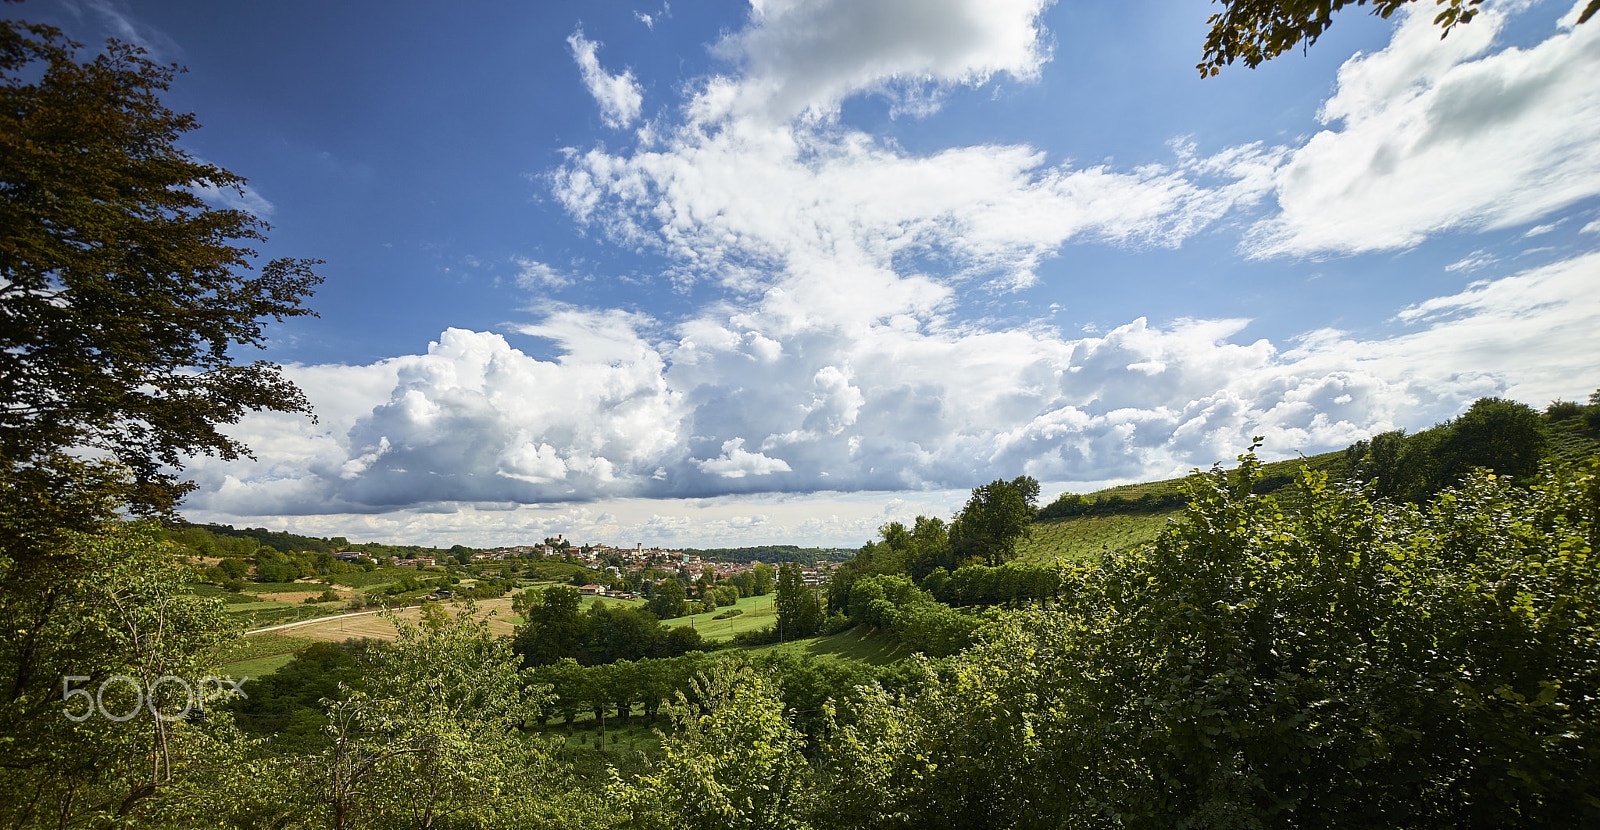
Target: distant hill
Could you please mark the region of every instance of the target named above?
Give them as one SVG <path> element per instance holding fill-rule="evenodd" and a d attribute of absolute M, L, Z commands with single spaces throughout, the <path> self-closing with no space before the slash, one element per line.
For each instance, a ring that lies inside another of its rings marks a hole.
<path fill-rule="evenodd" d="M 257 547 L 268 546 L 280 552 L 302 551 L 329 553 L 333 551 L 335 541 L 340 541 L 342 549 L 356 549 L 376 557 L 391 556 L 410 558 L 421 556 L 437 557 L 447 553 L 442 549 L 412 545 L 393 545 L 378 543 L 348 543 L 341 540 L 303 536 L 283 531 L 273 531 L 263 528 L 238 528 L 228 525 L 180 522 L 174 529 L 179 533 L 176 540 L 202 553 L 211 554 L 203 549 L 206 535 L 223 539 L 240 539 L 253 541 Z M 231 550 L 235 554 L 249 555 L 255 549 L 251 547 L 243 551 Z"/>
<path fill-rule="evenodd" d="M 1569 465 L 1600 454 L 1600 395 L 1598 391 L 1587 406 L 1570 402 L 1554 402 L 1541 414 L 1521 405 L 1487 398 L 1463 417 L 1408 436 L 1399 431 L 1354 444 L 1344 450 L 1263 464 L 1255 489 L 1259 493 L 1279 493 L 1293 482 L 1301 466 L 1328 473 L 1334 480 L 1406 473 L 1418 478 L 1417 495 L 1450 483 L 1446 460 L 1452 451 L 1473 463 L 1493 464 L 1486 460 L 1502 456 L 1510 439 L 1490 440 L 1467 437 L 1484 445 L 1476 458 L 1460 446 L 1469 439 L 1452 440 L 1452 435 L 1464 435 L 1479 408 L 1537 420 L 1539 458 Z M 1077 560 L 1126 549 L 1153 539 L 1186 504 L 1180 488 L 1186 477 L 1107 488 L 1086 494 L 1065 493 L 1038 511 L 1030 539 L 1018 545 L 1020 561 L 1043 564 L 1059 558 Z M 1402 471 L 1373 459 L 1372 452 L 1388 436 L 1390 446 L 1412 469 Z"/>

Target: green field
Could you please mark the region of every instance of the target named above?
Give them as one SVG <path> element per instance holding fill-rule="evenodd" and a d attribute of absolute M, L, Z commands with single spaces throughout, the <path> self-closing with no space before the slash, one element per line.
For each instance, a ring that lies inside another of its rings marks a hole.
<path fill-rule="evenodd" d="M 808 638 L 787 643 L 755 647 L 748 650 L 754 653 L 785 651 L 799 654 L 831 659 L 853 660 L 875 665 L 886 665 L 911 655 L 910 651 L 902 644 L 888 636 L 868 631 L 863 625 L 853 629 L 828 636 Z"/>
<path fill-rule="evenodd" d="M 407 577 L 417 577 L 419 572 L 415 569 L 381 568 L 372 572 L 356 571 L 324 577 L 328 582 L 348 587 L 365 589 L 382 586 L 398 582 Z"/>
<path fill-rule="evenodd" d="M 603 602 L 607 607 L 626 606 L 624 607 L 635 608 L 640 607 L 645 604 L 644 600 L 627 598 L 593 597 L 585 597 L 581 607 L 586 609 L 596 603 Z"/>
<path fill-rule="evenodd" d="M 315 641 L 272 632 L 258 634 L 246 635 L 227 652 L 222 655 L 219 662 L 224 665 L 236 662 L 297 651 L 309 645 Z"/>
<path fill-rule="evenodd" d="M 258 658 L 227 664 L 221 667 L 222 672 L 229 677 L 240 678 L 257 678 L 269 675 L 280 669 L 294 659 L 295 653 L 286 653 Z"/>
<path fill-rule="evenodd" d="M 742 615 L 720 620 L 713 617 L 730 609 L 722 606 L 711 612 L 662 621 L 671 626 L 692 625 L 707 640 L 726 640 L 741 632 L 761 629 L 776 623 L 775 592 L 761 596 L 741 598 L 733 607 L 744 611 Z"/>
<path fill-rule="evenodd" d="M 258 677 L 270 674 L 288 663 L 296 652 L 310 645 L 313 641 L 277 633 L 264 633 L 244 636 L 227 652 L 220 657 L 218 667 L 222 673 L 235 677 Z"/>
<path fill-rule="evenodd" d="M 1076 561 L 1095 558 L 1106 552 L 1122 551 L 1154 539 L 1168 523 L 1180 514 L 1181 510 L 1158 513 L 1142 513 L 1130 507 L 1129 511 L 1110 515 L 1038 521 L 1031 526 L 1031 538 L 1019 542 L 1017 561 L 1032 564 L 1048 564 L 1058 559 Z M 1342 451 L 1299 459 L 1292 459 L 1264 464 L 1258 477 L 1280 482 L 1291 480 L 1303 465 L 1318 470 L 1327 470 L 1342 462 Z M 1092 501 L 1112 497 L 1133 500 L 1147 494 L 1156 497 L 1179 492 L 1186 477 L 1109 488 L 1085 495 Z"/>

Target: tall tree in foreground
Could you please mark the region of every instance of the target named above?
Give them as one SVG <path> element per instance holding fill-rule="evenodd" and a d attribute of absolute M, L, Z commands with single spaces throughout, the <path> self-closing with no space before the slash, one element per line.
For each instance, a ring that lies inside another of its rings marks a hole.
<path fill-rule="evenodd" d="M 176 142 L 197 125 L 193 115 L 174 113 L 159 101 L 175 70 L 152 63 L 138 47 L 109 40 L 102 55 L 79 62 L 77 45 L 52 27 L 0 21 L 0 480 L 0 552 L 14 560 L 47 550 L 57 531 L 88 528 L 115 506 L 152 514 L 168 511 L 189 487 L 173 472 L 195 453 L 236 458 L 249 450 L 217 429 L 251 411 L 309 412 L 305 397 L 270 363 L 236 364 L 232 348 L 262 346 L 264 321 L 310 314 L 301 304 L 318 280 L 305 260 L 276 260 L 253 274 L 250 262 L 266 224 L 248 212 L 210 207 L 201 194 L 244 190 L 243 178 L 190 157 Z"/>
<path fill-rule="evenodd" d="M 227 752 L 231 732 L 227 718 L 195 718 L 229 686 L 209 679 L 220 646 L 233 640 L 235 628 L 216 600 L 187 594 L 188 568 L 175 564 L 170 549 L 149 525 L 130 524 L 75 538 L 67 551 L 95 578 L 62 582 L 29 570 L 15 575 L 0 613 L 0 664 L 4 669 L 0 718 L 0 827 L 76 827 L 145 820 L 171 802 L 170 794 L 206 781 Z"/>
<path fill-rule="evenodd" d="M 243 190 L 244 179 L 187 155 L 176 142 L 197 125 L 193 116 L 172 112 L 159 101 L 175 70 L 152 63 L 139 48 L 111 40 L 93 59 L 78 60 L 79 46 L 51 27 L 0 20 L 0 631 L 0 758 L 0 812 L 12 826 L 128 823 L 149 814 L 197 763 L 177 752 L 193 724 L 155 718 L 183 682 L 199 686 L 206 649 L 227 633 L 215 608 L 174 596 L 170 554 L 149 540 L 119 532 L 112 521 L 125 513 L 166 515 L 189 487 L 176 472 L 194 454 L 238 457 L 248 450 L 218 429 L 251 411 L 307 412 L 307 400 L 271 363 L 235 363 L 233 348 L 262 346 L 265 322 L 311 313 L 300 305 L 318 280 L 307 261 L 278 259 L 255 273 L 250 266 L 265 223 L 246 212 L 209 207 L 201 194 Z M 94 717 L 68 722 L 62 701 L 74 676 L 98 684 L 119 676 L 101 697 L 124 695 L 126 721 Z"/>
<path fill-rule="evenodd" d="M 375 646 L 368 654 L 364 689 L 345 689 L 339 700 L 327 701 L 328 741 L 320 754 L 299 760 L 309 796 L 326 827 L 517 827 L 545 808 L 535 797 L 542 778 L 550 773 L 553 741 L 542 737 L 522 737 L 518 730 L 550 702 L 548 686 L 535 685 L 505 638 L 495 638 L 470 602 L 452 616 L 436 605 L 425 606 L 418 624 L 391 614 L 398 636 L 394 642 Z"/>
<path fill-rule="evenodd" d="M 806 738 L 794 725 L 794 713 L 785 711 L 779 687 L 770 677 L 747 666 L 727 662 L 692 680 L 694 702 L 681 692 L 669 712 L 675 727 L 663 740 L 663 758 L 635 781 L 614 783 L 607 795 L 620 809 L 622 827 L 649 830 L 672 828 L 785 828 L 799 830 L 810 827 L 816 799 L 814 774 L 803 753 Z"/>

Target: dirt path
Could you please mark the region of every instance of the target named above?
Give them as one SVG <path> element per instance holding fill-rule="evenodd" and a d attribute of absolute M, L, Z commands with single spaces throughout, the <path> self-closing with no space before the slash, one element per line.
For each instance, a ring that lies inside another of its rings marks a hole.
<path fill-rule="evenodd" d="M 293 628 L 293 636 L 316 640 L 337 641 L 354 638 L 393 640 L 398 635 L 391 620 L 377 617 L 378 611 L 365 611 L 319 618 L 269 627 L 249 632 L 250 634 L 277 631 Z M 491 633 L 498 635 L 511 635 L 516 626 L 506 618 L 511 614 L 511 602 L 508 598 L 477 601 L 480 616 L 485 616 L 492 611 L 497 615 L 488 617 Z M 414 621 L 420 617 L 420 607 L 412 606 L 396 611 L 399 618 Z"/>
<path fill-rule="evenodd" d="M 289 628 L 314 624 L 354 617 L 366 616 L 378 613 L 378 611 L 367 611 L 365 612 L 356 612 L 327 617 L 322 617 L 268 627 L 247 631 L 246 635 L 271 632 Z"/>

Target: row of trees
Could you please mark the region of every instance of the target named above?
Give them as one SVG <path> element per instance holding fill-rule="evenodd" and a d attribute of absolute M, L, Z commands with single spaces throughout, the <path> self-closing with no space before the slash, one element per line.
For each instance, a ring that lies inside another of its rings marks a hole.
<path fill-rule="evenodd" d="M 1439 492 L 1462 481 L 1473 469 L 1481 468 L 1518 480 L 1527 480 L 1536 475 L 1547 444 L 1546 426 L 1539 413 L 1523 403 L 1495 398 L 1479 399 L 1460 417 L 1408 437 L 1403 430 L 1381 433 L 1346 449 L 1346 460 L 1353 478 L 1370 484 L 1377 496 L 1421 505 Z"/>
<path fill-rule="evenodd" d="M 585 612 L 582 608 L 583 596 L 570 586 L 552 586 L 541 589 L 528 589 L 513 598 L 513 610 L 523 620 L 512 641 L 512 650 L 529 666 L 551 665 L 566 657 L 587 665 L 654 657 L 673 657 L 701 648 L 701 637 L 691 626 L 666 627 L 651 610 L 629 608 L 620 604 L 609 606 L 602 601 L 593 602 Z"/>

